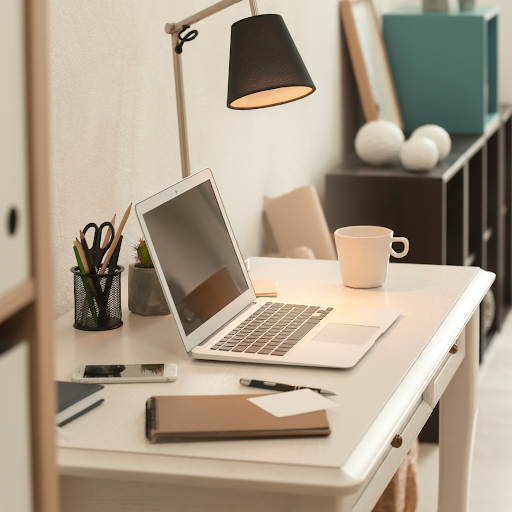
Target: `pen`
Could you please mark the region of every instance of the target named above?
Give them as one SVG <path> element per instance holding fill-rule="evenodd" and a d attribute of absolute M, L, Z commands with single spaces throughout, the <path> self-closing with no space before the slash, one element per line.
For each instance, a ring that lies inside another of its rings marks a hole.
<path fill-rule="evenodd" d="M 82 231 L 80 231 L 80 242 L 83 248 L 83 249 L 89 270 L 90 273 L 93 274 L 97 273 L 97 269 L 95 268 L 91 254 L 84 235 Z"/>
<path fill-rule="evenodd" d="M 103 294 L 104 300 L 103 298 L 104 303 L 100 314 L 100 322 L 102 322 L 106 319 L 105 317 L 107 312 L 108 306 L 108 302 L 113 280 L 113 278 L 109 278 L 106 283 Z M 111 258 L 108 265 L 108 269 L 109 273 L 114 273 L 117 267 L 118 258 L 123 239 L 122 234 L 119 238 L 117 245 Z"/>
<path fill-rule="evenodd" d="M 302 389 L 309 389 L 314 391 L 322 395 L 336 395 L 335 393 L 327 390 L 305 386 L 292 385 L 288 384 L 284 384 L 272 382 L 247 379 L 241 378 L 239 383 L 246 386 L 272 390 L 279 391 L 290 391 Z"/>
<path fill-rule="evenodd" d="M 90 310 L 96 324 L 98 324 L 98 319 L 94 304 L 94 301 L 92 296 L 92 292 L 89 281 L 84 277 L 82 279 L 85 291 L 86 291 L 86 295 L 89 305 Z M 74 250 L 78 266 L 81 273 L 86 274 L 86 272 L 81 259 L 78 248 L 78 242 L 75 242 Z"/>
<path fill-rule="evenodd" d="M 76 237 L 75 241 L 76 241 L 75 245 L 78 251 L 86 274 L 94 274 L 94 272 L 90 269 L 86 255 L 83 245 L 85 245 L 86 250 L 88 245 L 80 243 Z M 89 278 L 88 280 L 92 291 L 96 299 L 98 306 L 101 295 L 97 287 L 97 283 L 93 278 Z"/>

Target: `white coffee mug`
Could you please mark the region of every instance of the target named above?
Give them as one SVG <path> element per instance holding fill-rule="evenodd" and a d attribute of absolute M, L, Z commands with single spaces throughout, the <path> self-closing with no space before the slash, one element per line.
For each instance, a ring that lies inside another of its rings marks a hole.
<path fill-rule="evenodd" d="M 369 226 L 351 226 L 336 230 L 335 239 L 343 284 L 353 288 L 374 288 L 383 284 L 386 280 L 390 254 L 396 258 L 401 258 L 407 255 L 409 248 L 409 242 L 407 238 L 393 236 L 393 231 L 385 227 Z M 393 242 L 401 242 L 404 246 L 403 251 L 399 253 L 395 252 L 392 247 Z"/>

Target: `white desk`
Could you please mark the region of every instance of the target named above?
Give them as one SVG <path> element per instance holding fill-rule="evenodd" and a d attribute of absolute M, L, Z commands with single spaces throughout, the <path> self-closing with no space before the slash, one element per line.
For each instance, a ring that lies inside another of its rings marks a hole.
<path fill-rule="evenodd" d="M 72 329 L 73 313 L 62 316 L 56 323 L 56 377 L 66 381 L 77 364 L 178 362 L 179 377 L 175 383 L 105 385 L 104 404 L 64 427 L 69 437 L 59 436 L 58 460 L 62 479 L 63 511 L 116 510 L 144 512 L 221 510 L 266 511 L 370 511 L 441 397 L 439 512 L 467 511 L 468 483 L 476 409 L 476 389 L 478 373 L 479 305 L 495 276 L 474 267 L 462 267 L 391 264 L 387 284 L 375 290 L 356 290 L 343 287 L 336 261 L 325 261 L 252 258 L 252 279 L 275 278 L 279 284 L 279 300 L 342 306 L 346 304 L 400 308 L 404 314 L 355 367 L 349 370 L 322 369 L 190 360 L 185 353 L 171 317 L 143 317 L 123 311 L 124 327 L 114 331 L 93 334 Z M 240 377 L 302 384 L 333 390 L 340 406 L 327 411 L 333 434 L 325 438 L 228 441 L 151 445 L 144 437 L 144 405 L 148 396 L 160 394 L 237 394 L 260 391 L 238 385 Z M 397 433 L 404 439 L 401 448 L 392 448 L 390 443 Z M 456 342 L 458 353 L 448 353 Z"/>

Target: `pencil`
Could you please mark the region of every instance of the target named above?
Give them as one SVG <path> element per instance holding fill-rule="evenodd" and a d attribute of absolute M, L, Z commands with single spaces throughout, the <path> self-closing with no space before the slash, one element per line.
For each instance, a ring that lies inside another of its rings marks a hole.
<path fill-rule="evenodd" d="M 106 247 L 108 244 L 109 240 L 111 236 L 111 231 L 110 227 L 109 227 L 106 233 L 102 247 L 102 249 Z M 113 216 L 111 223 L 114 227 L 115 225 L 115 223 L 116 215 Z"/>
<path fill-rule="evenodd" d="M 125 213 L 117 231 L 115 237 L 107 254 L 103 261 L 99 274 L 104 274 L 110 260 L 114 252 L 118 242 L 119 238 L 121 235 L 128 218 L 131 210 L 132 204 L 130 204 Z"/>
<path fill-rule="evenodd" d="M 92 291 L 90 287 L 90 283 L 89 283 L 87 278 L 82 277 L 82 279 L 87 298 L 89 305 L 90 310 L 95 322 L 98 324 L 98 319 L 94 304 L 94 301 L 92 295 Z M 78 246 L 79 246 L 78 242 L 74 242 L 74 249 L 75 255 L 77 262 L 78 267 L 81 273 L 86 274 L 85 269 L 79 253 Z"/>
<path fill-rule="evenodd" d="M 110 260 L 108 268 L 109 268 L 109 273 L 111 272 L 115 272 L 116 270 L 119 257 L 119 255 L 123 240 L 123 236 L 121 235 L 115 250 Z"/>
<path fill-rule="evenodd" d="M 109 297 L 114 277 L 112 276 L 106 281 L 103 293 L 103 297 L 104 304 L 103 304 L 100 312 L 99 321 L 103 324 L 106 315 Z M 121 235 L 118 242 L 115 250 L 110 260 L 109 265 L 109 274 L 114 273 L 116 269 L 120 251 L 123 240 L 123 236 Z"/>
<path fill-rule="evenodd" d="M 85 274 L 85 270 L 81 259 L 78 252 L 76 240 L 73 243 L 73 248 L 75 256 L 80 273 Z M 86 291 L 86 296 L 90 304 L 89 295 L 88 291 L 90 291 L 88 282 L 85 277 L 82 277 L 83 286 Z M 87 315 L 86 308 L 86 302 L 84 301 L 81 306 L 82 322 L 83 323 L 85 322 L 84 315 Z M 91 306 L 91 304 L 88 305 Z M 89 309 L 90 311 L 90 306 Z"/>
<path fill-rule="evenodd" d="M 92 274 L 95 272 L 91 272 L 82 244 L 76 238 L 76 246 L 83 264 L 84 269 L 86 274 Z M 96 285 L 97 284 L 93 277 L 88 279 L 91 286 L 92 291 L 96 299 L 99 308 L 100 302 L 101 294 Z"/>
<path fill-rule="evenodd" d="M 91 273 L 87 261 L 83 248 L 81 244 L 76 237 L 75 242 L 75 248 L 76 246 L 78 252 L 84 269 L 84 273 L 89 274 Z"/>
<path fill-rule="evenodd" d="M 97 273 L 97 270 L 94 265 L 93 261 L 93 257 L 92 257 L 84 235 L 82 231 L 80 231 L 80 242 L 82 246 L 89 269 L 91 274 Z"/>

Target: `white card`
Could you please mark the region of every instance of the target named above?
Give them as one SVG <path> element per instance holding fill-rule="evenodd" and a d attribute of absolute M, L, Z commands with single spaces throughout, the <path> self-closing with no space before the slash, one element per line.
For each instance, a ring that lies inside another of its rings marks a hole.
<path fill-rule="evenodd" d="M 338 406 L 338 404 L 309 389 L 298 390 L 267 395 L 248 399 L 251 402 L 267 412 L 279 418 L 322 410 Z"/>

